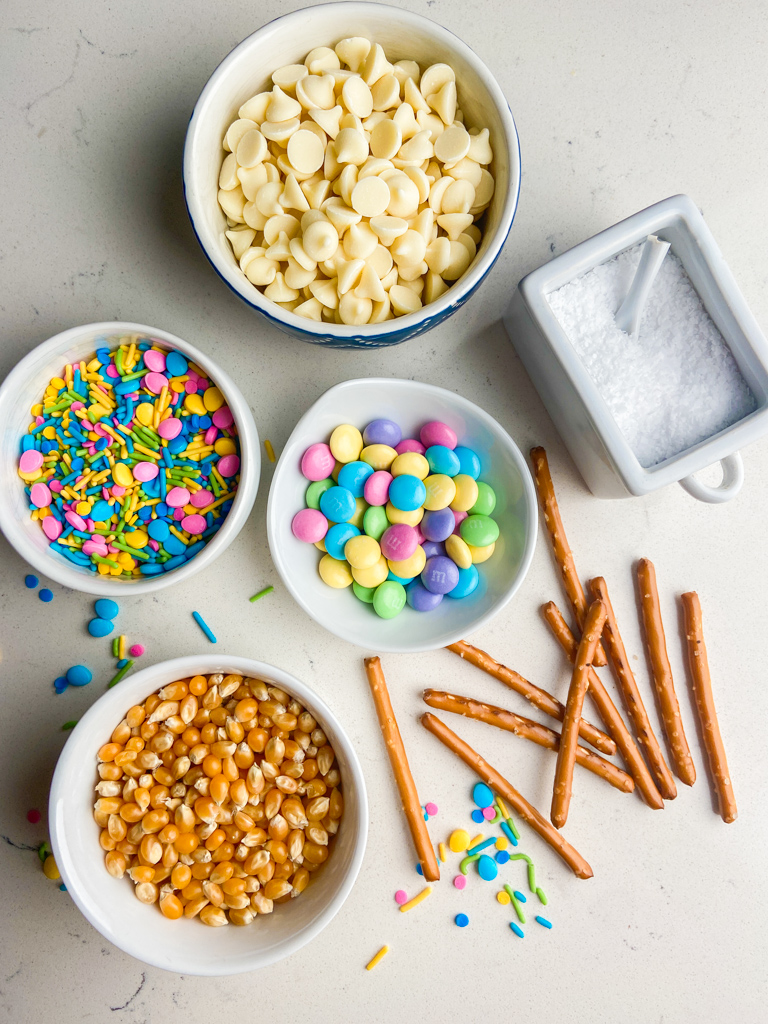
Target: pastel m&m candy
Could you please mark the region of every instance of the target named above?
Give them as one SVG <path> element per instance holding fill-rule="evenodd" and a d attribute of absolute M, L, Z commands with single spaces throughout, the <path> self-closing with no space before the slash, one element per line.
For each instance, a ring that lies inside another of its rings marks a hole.
<path fill-rule="evenodd" d="M 346 543 L 344 547 L 344 556 L 353 569 L 369 569 L 378 563 L 382 553 L 379 543 L 371 537 L 364 535 L 353 536 Z"/>
<path fill-rule="evenodd" d="M 426 489 L 422 480 L 409 474 L 403 474 L 394 477 L 389 487 L 389 502 L 400 511 L 414 511 L 421 508 L 426 498 Z"/>
<path fill-rule="evenodd" d="M 456 488 L 453 478 L 443 474 L 431 474 L 424 482 L 426 490 L 425 509 L 432 511 L 442 509 L 450 505 L 456 495 Z"/>
<path fill-rule="evenodd" d="M 424 445 L 417 439 L 409 438 L 401 441 L 394 447 L 398 455 L 410 452 L 414 452 L 423 455 L 426 449 Z"/>
<path fill-rule="evenodd" d="M 355 497 L 352 492 L 343 487 L 337 485 L 330 488 L 320 496 L 320 511 L 330 521 L 336 523 L 344 523 L 353 515 L 356 509 Z"/>
<path fill-rule="evenodd" d="M 323 539 L 328 531 L 328 522 L 324 515 L 318 510 L 307 508 L 297 512 L 292 521 L 291 528 L 294 536 L 303 541 L 313 543 Z"/>
<path fill-rule="evenodd" d="M 403 523 L 389 526 L 380 539 L 381 551 L 385 558 L 395 561 L 400 561 L 411 558 L 419 545 L 417 533 L 413 527 Z"/>
<path fill-rule="evenodd" d="M 477 480 L 481 471 L 481 463 L 477 454 L 472 450 L 463 446 L 457 446 L 453 451 L 458 458 L 460 467 L 459 472 L 469 476 L 473 479 Z"/>
<path fill-rule="evenodd" d="M 396 451 L 389 445 L 377 443 L 364 447 L 360 455 L 360 459 L 372 466 L 375 471 L 388 470 L 397 456 Z"/>
<path fill-rule="evenodd" d="M 444 595 L 453 590 L 459 581 L 459 569 L 452 560 L 446 556 L 436 556 L 427 560 L 426 564 L 421 574 L 421 580 L 425 588 L 432 593 Z"/>
<path fill-rule="evenodd" d="M 499 528 L 497 522 L 488 516 L 477 514 L 471 514 L 460 524 L 460 534 L 463 540 L 469 545 L 482 548 L 494 543 L 499 537 Z"/>
<path fill-rule="evenodd" d="M 352 585 L 353 579 L 349 567 L 346 562 L 334 559 L 330 554 L 326 554 L 320 561 L 319 566 L 319 572 L 321 577 L 325 583 L 335 589 L 342 589 Z"/>
<path fill-rule="evenodd" d="M 392 475 L 385 470 L 376 470 L 365 480 L 363 495 L 367 503 L 372 506 L 383 506 L 387 504 L 388 498 L 389 487 L 393 479 Z"/>
<path fill-rule="evenodd" d="M 478 484 L 471 476 L 460 473 L 453 477 L 456 490 L 455 496 L 449 505 L 451 509 L 457 511 L 467 511 L 474 506 L 477 501 L 479 494 Z"/>
<path fill-rule="evenodd" d="M 420 480 L 424 480 L 430 471 L 429 463 L 423 455 L 415 452 L 405 452 L 396 457 L 391 466 L 390 470 L 393 476 L 397 476 L 405 474 L 417 477 Z"/>
<path fill-rule="evenodd" d="M 375 589 L 373 604 L 374 609 L 381 618 L 388 619 L 393 618 L 401 612 L 406 602 L 406 592 L 404 587 L 399 583 L 392 581 L 385 581 Z"/>
<path fill-rule="evenodd" d="M 438 421 L 431 421 L 422 427 L 419 435 L 421 442 L 427 449 L 434 445 L 443 445 L 451 449 L 455 449 L 458 443 L 458 439 L 456 433 L 445 423 Z"/>
<path fill-rule="evenodd" d="M 443 445 L 434 445 L 426 449 L 425 456 L 429 466 L 431 473 L 443 474 L 454 477 L 460 472 L 460 461 L 452 449 Z"/>
<path fill-rule="evenodd" d="M 338 475 L 338 484 L 350 491 L 356 497 L 363 497 L 366 481 L 374 472 L 373 468 L 367 463 L 360 461 L 350 461 L 341 468 Z"/>
<path fill-rule="evenodd" d="M 496 505 L 496 496 L 492 487 L 483 481 L 477 481 L 478 495 L 476 501 L 468 510 L 470 515 L 477 514 L 489 516 L 493 513 Z"/>
<path fill-rule="evenodd" d="M 452 510 L 448 507 L 441 509 L 427 512 L 424 516 L 421 525 L 421 530 L 425 538 L 429 541 L 444 542 L 451 536 L 455 527 L 455 520 Z"/>
<path fill-rule="evenodd" d="M 363 431 L 363 440 L 366 446 L 377 445 L 385 445 L 393 448 L 400 443 L 402 436 L 402 432 L 398 424 L 391 420 L 387 419 L 377 419 L 368 424 Z"/>
<path fill-rule="evenodd" d="M 465 568 L 458 568 L 458 581 L 452 590 L 448 592 L 446 596 L 453 599 L 462 599 L 473 593 L 477 588 L 479 584 L 479 573 L 475 565 L 472 564 Z"/>
<path fill-rule="evenodd" d="M 443 595 L 438 593 L 432 593 L 425 588 L 421 580 L 414 580 L 406 589 L 407 604 L 417 612 L 426 612 L 431 611 L 437 607 L 443 600 Z"/>
<path fill-rule="evenodd" d="M 324 537 L 326 552 L 338 561 L 345 561 L 345 549 L 348 542 L 353 538 L 359 535 L 359 529 L 350 523 L 339 523 L 330 527 Z"/>
<path fill-rule="evenodd" d="M 301 472 L 309 481 L 320 481 L 330 476 L 335 466 L 335 459 L 328 444 L 317 443 L 310 446 L 304 454 L 301 461 Z"/>
<path fill-rule="evenodd" d="M 335 428 L 330 437 L 329 446 L 334 458 L 339 462 L 345 464 L 358 460 L 363 447 L 363 436 L 357 428 L 349 424 L 344 424 Z"/>

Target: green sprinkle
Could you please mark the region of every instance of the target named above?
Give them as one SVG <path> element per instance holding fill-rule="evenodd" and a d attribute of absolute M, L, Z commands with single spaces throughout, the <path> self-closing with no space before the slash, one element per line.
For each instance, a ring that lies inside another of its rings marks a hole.
<path fill-rule="evenodd" d="M 122 376 L 122 383 L 128 382 L 137 379 L 146 375 L 147 371 L 146 368 L 142 370 L 133 372 L 129 374 Z"/>
<path fill-rule="evenodd" d="M 529 863 L 528 868 L 528 875 L 529 887 L 531 892 L 536 893 L 536 888 L 535 869 L 533 863 Z"/>
<path fill-rule="evenodd" d="M 47 841 L 43 841 L 40 845 L 37 851 L 41 863 L 45 863 L 44 862 L 47 856 L 51 853 L 51 849 L 50 845 Z"/>
<path fill-rule="evenodd" d="M 67 722 L 62 725 L 62 731 L 67 731 L 73 729 L 77 724 L 77 720 L 72 720 Z"/>
<path fill-rule="evenodd" d="M 123 368 L 122 362 L 123 356 L 123 352 L 119 345 L 115 351 L 114 357 L 115 365 L 118 371 L 119 376 L 122 378 L 124 373 Z"/>
<path fill-rule="evenodd" d="M 99 563 L 107 564 L 115 568 L 120 568 L 119 563 L 113 560 L 112 560 L 93 554 L 91 556 L 93 560 Z"/>
<path fill-rule="evenodd" d="M 118 656 L 119 637 L 117 636 L 113 638 L 112 645 L 112 653 L 113 657 L 117 658 Z"/>
<path fill-rule="evenodd" d="M 125 541 L 119 541 L 116 537 L 113 542 L 114 546 L 130 554 L 131 556 L 140 560 L 149 560 L 150 556 L 145 553 L 130 546 Z"/>
<path fill-rule="evenodd" d="M 274 591 L 274 587 L 271 585 L 265 588 L 248 599 L 252 603 Z"/>
<path fill-rule="evenodd" d="M 503 887 L 509 896 L 518 918 L 521 924 L 526 924 L 526 919 L 519 901 L 515 894 L 515 893 L 511 886 L 505 883 Z"/>
<path fill-rule="evenodd" d="M 134 664 L 134 660 L 129 660 L 124 667 L 120 669 L 108 684 L 107 687 L 108 689 L 119 683 L 128 672 Z"/>
<path fill-rule="evenodd" d="M 536 888 L 536 894 L 542 904 L 546 906 L 548 902 L 547 898 L 544 892 L 541 888 Z"/>

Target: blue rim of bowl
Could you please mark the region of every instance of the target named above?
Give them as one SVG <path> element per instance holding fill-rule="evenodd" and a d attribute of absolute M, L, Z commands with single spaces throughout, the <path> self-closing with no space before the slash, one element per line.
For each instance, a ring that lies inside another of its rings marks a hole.
<path fill-rule="evenodd" d="M 485 281 L 499 258 L 510 235 L 519 204 L 522 174 L 522 160 L 519 134 L 509 102 L 505 99 L 513 129 L 518 161 L 518 171 L 515 193 L 508 227 L 485 271 L 475 284 L 439 312 L 397 332 L 391 332 L 385 337 L 366 334 L 339 338 L 333 335 L 325 336 L 304 331 L 301 327 L 289 324 L 245 297 L 221 272 L 201 239 L 189 204 L 185 169 L 187 148 L 189 144 L 189 127 L 194 119 L 211 79 L 241 45 L 253 36 L 279 21 L 298 13 L 293 11 L 270 20 L 235 45 L 222 59 L 209 76 L 195 103 L 189 119 L 182 156 L 182 188 L 185 206 L 194 235 L 207 260 L 221 281 L 246 305 L 283 333 L 309 343 L 335 348 L 376 348 L 397 345 L 427 332 L 460 309 Z M 433 24 L 471 51 L 480 63 L 485 66 L 469 45 L 449 29 L 413 12 L 407 12 Z M 370 6 L 387 7 L 394 11 L 399 10 L 390 5 L 377 3 Z M 337 4 L 322 4 L 317 6 L 333 7 Z M 497 79 L 488 71 L 495 84 Z"/>

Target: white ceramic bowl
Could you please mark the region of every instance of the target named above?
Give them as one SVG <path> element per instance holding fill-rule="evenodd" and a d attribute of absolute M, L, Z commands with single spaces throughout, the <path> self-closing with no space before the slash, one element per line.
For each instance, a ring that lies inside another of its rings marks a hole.
<path fill-rule="evenodd" d="M 185 341 L 165 331 L 132 322 L 105 322 L 71 328 L 51 338 L 34 349 L 16 365 L 0 388 L 0 465 L 2 469 L 0 492 L 0 526 L 8 541 L 30 565 L 49 578 L 72 589 L 101 596 L 118 597 L 156 591 L 188 578 L 211 564 L 237 536 L 251 511 L 258 490 L 261 462 L 259 438 L 248 404 L 230 377 L 209 357 Z M 50 379 L 61 372 L 65 364 L 80 360 L 96 350 L 96 339 L 113 338 L 127 334 L 136 334 L 152 338 L 181 352 L 205 371 L 222 391 L 235 419 L 241 448 L 241 473 L 236 498 L 222 527 L 198 554 L 178 569 L 156 576 L 127 579 L 101 575 L 77 566 L 52 550 L 39 524 L 31 519 L 23 483 L 17 474 L 20 440 L 28 430 L 31 406 L 38 402 Z"/>
<path fill-rule="evenodd" d="M 285 445 L 272 480 L 267 509 L 268 537 L 272 558 L 286 586 L 303 609 L 323 627 L 344 640 L 379 653 L 425 651 L 447 646 L 479 629 L 504 607 L 521 585 L 532 559 L 537 535 L 537 508 L 534 484 L 522 453 L 504 429 L 487 413 L 459 395 L 425 383 L 394 379 L 350 380 L 328 389 L 300 420 Z M 478 567 L 481 581 L 473 594 L 461 600 L 444 599 L 436 609 L 422 614 L 407 606 L 395 619 L 382 620 L 349 589 L 335 590 L 323 583 L 318 574 L 319 551 L 311 544 L 298 541 L 291 532 L 292 517 L 304 506 L 308 482 L 300 472 L 300 458 L 312 442 L 327 442 L 334 427 L 349 422 L 361 429 L 375 418 L 390 418 L 401 426 L 404 438 L 417 436 L 421 426 L 432 419 L 446 422 L 458 434 L 459 444 L 475 450 L 483 463 L 480 478 L 492 486 L 498 499 L 493 515 L 501 530 L 493 556 Z"/>
<path fill-rule="evenodd" d="M 144 669 L 102 696 L 79 721 L 60 755 L 51 786 L 49 814 L 53 852 L 70 896 L 90 923 L 109 941 L 146 964 L 178 973 L 211 976 L 229 975 L 262 968 L 292 954 L 316 936 L 334 917 L 350 893 L 363 859 L 367 840 L 368 806 L 363 774 L 351 740 L 324 701 L 306 685 L 281 669 L 250 659 L 209 655 L 179 658 Z M 331 856 L 300 898 L 278 906 L 271 915 L 259 917 L 248 927 L 207 928 L 194 920 L 171 921 L 135 898 L 130 880 L 117 880 L 107 873 L 93 812 L 97 751 L 129 709 L 162 686 L 197 673 L 230 672 L 261 678 L 282 688 L 298 699 L 315 717 L 335 750 L 342 777 L 344 812 Z"/>
<path fill-rule="evenodd" d="M 441 26 L 417 14 L 378 3 L 344 2 L 308 7 L 272 21 L 241 42 L 215 70 L 198 99 L 187 132 L 183 164 L 184 191 L 191 222 L 205 254 L 222 279 L 236 294 L 280 329 L 302 340 L 340 347 L 375 347 L 399 343 L 431 328 L 455 312 L 488 275 L 508 236 L 518 203 L 520 184 L 520 150 L 516 128 L 505 96 L 487 68 L 466 43 Z M 413 59 L 424 68 L 438 62 L 448 63 L 456 73 L 460 104 L 468 125 L 489 128 L 494 154 L 491 170 L 496 180 L 495 193 L 486 215 L 483 238 L 472 266 L 442 297 L 417 312 L 379 324 L 360 327 L 312 322 L 283 309 L 263 295 L 241 272 L 225 236 L 226 222 L 217 200 L 219 170 L 223 159 L 222 138 L 243 102 L 269 85 L 271 73 L 284 65 L 303 61 L 307 53 L 318 45 L 334 45 L 345 37 L 362 35 L 382 45 L 390 61 Z"/>

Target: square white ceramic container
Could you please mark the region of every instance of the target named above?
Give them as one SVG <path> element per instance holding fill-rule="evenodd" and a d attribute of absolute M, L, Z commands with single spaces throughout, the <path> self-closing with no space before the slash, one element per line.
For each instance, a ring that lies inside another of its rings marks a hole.
<path fill-rule="evenodd" d="M 646 494 L 676 481 L 701 501 L 722 502 L 734 497 L 743 482 L 743 465 L 738 450 L 768 432 L 768 345 L 699 210 L 688 196 L 677 195 L 655 204 L 570 249 L 521 279 L 504 320 L 506 329 L 563 440 L 592 493 L 601 498 L 618 498 Z M 647 237 L 651 233 L 668 242 L 683 265 L 712 320 L 720 330 L 756 400 L 756 409 L 743 419 L 681 453 L 646 469 L 640 464 L 548 302 L 547 295 Z M 709 487 L 692 474 L 722 460 L 724 477 L 718 487 Z"/>

